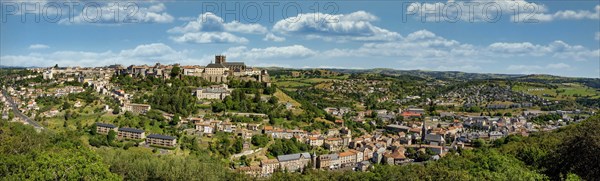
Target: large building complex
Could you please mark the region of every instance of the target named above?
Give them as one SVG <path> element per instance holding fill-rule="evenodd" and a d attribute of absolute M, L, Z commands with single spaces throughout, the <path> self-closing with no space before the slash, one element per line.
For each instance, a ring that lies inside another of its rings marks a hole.
<path fill-rule="evenodd" d="M 221 84 L 223 85 L 214 85 L 206 88 L 200 87 L 196 89 L 195 93 L 198 99 L 223 99 L 231 94 L 232 90 L 228 88 L 229 87 L 225 84 Z"/>

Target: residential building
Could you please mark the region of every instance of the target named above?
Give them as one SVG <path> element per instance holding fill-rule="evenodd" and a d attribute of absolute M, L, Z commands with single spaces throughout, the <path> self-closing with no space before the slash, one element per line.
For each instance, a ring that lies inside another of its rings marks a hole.
<path fill-rule="evenodd" d="M 319 147 L 323 145 L 324 143 L 324 139 L 321 137 L 309 137 L 308 142 L 309 145 L 313 147 Z"/>
<path fill-rule="evenodd" d="M 343 140 L 341 138 L 336 138 L 338 137 L 334 138 L 327 138 L 324 142 L 324 147 L 333 152 L 335 152 L 340 150 L 344 147 L 343 143 Z"/>
<path fill-rule="evenodd" d="M 131 128 L 119 128 L 118 131 L 118 138 L 121 139 L 144 139 L 145 137 L 145 131 L 137 129 Z"/>
<path fill-rule="evenodd" d="M 232 90 L 230 90 L 226 84 L 221 84 L 223 85 L 214 85 L 207 88 L 203 88 L 201 87 L 196 89 L 195 93 L 198 99 L 218 99 L 222 100 L 223 99 L 231 94 Z"/>
<path fill-rule="evenodd" d="M 411 128 L 409 127 L 395 124 L 391 124 L 386 126 L 386 130 L 394 133 L 398 133 L 401 132 L 408 133 Z"/>
<path fill-rule="evenodd" d="M 340 168 L 339 155 L 336 153 L 333 154 L 321 155 L 320 155 L 317 160 L 317 168 L 320 169 L 335 169 Z"/>
<path fill-rule="evenodd" d="M 426 143 L 429 143 L 430 145 L 439 146 L 443 146 L 445 143 L 444 137 L 442 135 L 432 134 L 426 134 L 424 139 Z"/>
<path fill-rule="evenodd" d="M 405 155 L 405 149 L 401 147 L 395 150 L 391 153 L 384 154 L 384 159 L 386 164 L 394 165 L 398 165 L 407 162 L 407 159 Z"/>
<path fill-rule="evenodd" d="M 290 172 L 301 171 L 306 167 L 307 167 L 309 163 L 311 160 L 311 155 L 307 152 L 303 153 L 301 153 L 285 155 L 281 155 L 276 158 L 279 162 L 281 169 L 285 170 Z"/>
<path fill-rule="evenodd" d="M 96 132 L 100 134 L 108 134 L 110 130 L 116 131 L 115 132 L 116 134 L 117 130 L 117 127 L 115 125 L 103 123 L 96 123 Z"/>
<path fill-rule="evenodd" d="M 214 132 L 214 127 L 209 124 L 211 123 L 200 122 L 195 124 L 195 129 L 200 132 L 204 134 L 213 134 Z"/>
<path fill-rule="evenodd" d="M 169 147 L 174 147 L 176 144 L 176 138 L 174 137 L 164 135 L 156 134 L 151 134 L 147 136 L 146 141 L 148 144 L 156 146 Z"/>
<path fill-rule="evenodd" d="M 356 161 L 356 152 L 351 151 L 347 151 L 345 152 L 339 153 L 339 158 L 340 166 L 343 167 L 350 167 L 354 166 L 357 162 Z"/>
<path fill-rule="evenodd" d="M 151 106 L 146 104 L 125 104 L 123 107 L 123 111 L 128 111 L 139 114 L 144 114 L 148 112 L 151 108 Z"/>
<path fill-rule="evenodd" d="M 268 176 L 270 175 L 280 168 L 280 165 L 278 160 L 276 159 L 269 159 L 267 160 L 262 160 L 260 165 L 262 169 L 262 176 Z"/>

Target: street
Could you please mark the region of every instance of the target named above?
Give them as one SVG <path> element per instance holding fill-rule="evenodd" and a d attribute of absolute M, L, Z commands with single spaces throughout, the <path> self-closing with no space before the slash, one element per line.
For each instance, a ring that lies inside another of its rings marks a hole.
<path fill-rule="evenodd" d="M 6 90 L 2 90 L 3 95 L 5 96 L 7 101 L 10 105 L 12 108 L 14 114 L 24 120 L 30 125 L 34 126 L 37 129 L 44 129 L 40 124 L 32 120 L 27 116 L 22 113 L 18 108 L 18 107 L 14 102 L 12 98 L 7 92 Z"/>

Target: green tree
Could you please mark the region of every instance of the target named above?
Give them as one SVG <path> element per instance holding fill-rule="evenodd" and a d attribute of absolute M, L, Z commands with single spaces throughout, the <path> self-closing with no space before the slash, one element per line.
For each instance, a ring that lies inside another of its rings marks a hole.
<path fill-rule="evenodd" d="M 217 113 L 222 112 L 226 110 L 226 105 L 221 102 L 215 102 L 211 104 L 212 110 L 213 112 Z"/>
<path fill-rule="evenodd" d="M 65 101 L 62 106 L 63 111 L 64 110 L 67 110 L 71 108 L 71 104 L 68 103 L 68 101 Z"/>
<path fill-rule="evenodd" d="M 180 120 L 181 122 L 180 118 L 180 115 L 176 114 L 175 114 L 169 123 L 171 125 L 175 125 L 179 124 Z"/>
<path fill-rule="evenodd" d="M 121 110 L 119 106 L 114 106 L 113 109 L 112 113 L 115 114 L 119 114 Z"/>
<path fill-rule="evenodd" d="M 171 70 L 171 74 L 170 72 L 171 78 L 175 78 L 179 76 L 180 75 L 182 70 L 181 69 L 179 65 L 175 65 Z"/>
<path fill-rule="evenodd" d="M 106 138 L 106 139 L 108 143 L 112 143 L 115 139 L 116 141 L 117 134 L 114 130 L 110 130 L 108 133 L 107 137 Z"/>
<path fill-rule="evenodd" d="M 243 149 L 243 142 L 244 142 L 242 138 L 239 138 L 235 140 L 233 147 L 233 152 L 237 154 L 237 153 L 241 153 Z"/>
<path fill-rule="evenodd" d="M 473 139 L 472 145 L 473 143 L 473 147 L 477 148 L 481 148 L 481 147 L 485 146 L 485 141 L 481 139 L 475 139 L 474 141 Z"/>
<path fill-rule="evenodd" d="M 277 104 L 279 100 L 278 99 L 276 96 L 271 96 L 268 102 L 271 104 Z"/>
<path fill-rule="evenodd" d="M 267 145 L 270 140 L 270 139 L 267 135 L 261 134 L 255 134 L 257 135 L 253 135 L 251 139 L 251 143 L 255 146 L 259 147 L 263 147 Z"/>

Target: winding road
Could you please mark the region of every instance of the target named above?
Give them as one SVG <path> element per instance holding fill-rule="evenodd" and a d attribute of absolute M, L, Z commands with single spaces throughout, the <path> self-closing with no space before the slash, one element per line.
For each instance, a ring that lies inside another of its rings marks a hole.
<path fill-rule="evenodd" d="M 24 120 L 30 125 L 34 126 L 37 129 L 43 129 L 45 128 L 35 121 L 31 120 L 28 116 L 24 115 L 18 108 L 18 107 L 14 102 L 14 101 L 10 95 L 8 94 L 6 90 L 2 90 L 2 93 L 12 108 L 14 114 Z"/>

